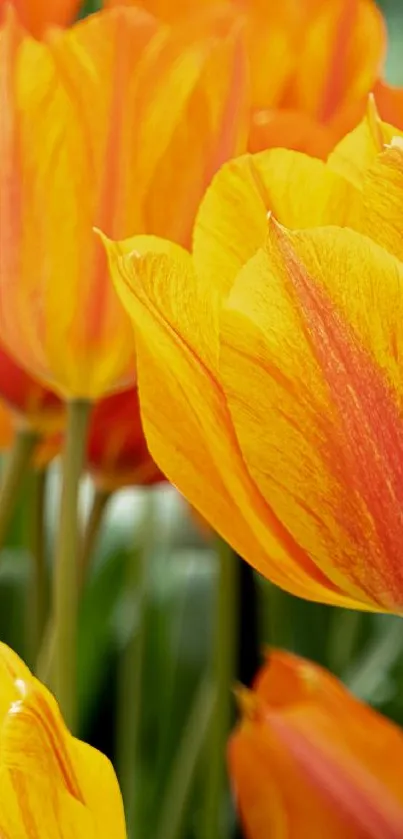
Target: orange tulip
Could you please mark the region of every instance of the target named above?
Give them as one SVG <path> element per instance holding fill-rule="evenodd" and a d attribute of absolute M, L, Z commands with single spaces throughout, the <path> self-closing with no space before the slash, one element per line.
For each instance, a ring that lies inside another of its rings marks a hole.
<path fill-rule="evenodd" d="M 382 143 L 396 132 L 372 115 L 339 145 L 328 164 L 291 151 L 275 150 L 229 162 L 216 177 L 202 204 L 195 227 L 193 258 L 172 243 L 148 238 L 107 245 L 114 280 L 135 327 L 140 399 L 145 434 L 152 456 L 167 477 L 240 554 L 275 583 L 300 596 L 334 604 L 401 613 L 403 608 L 403 577 L 400 554 L 403 535 L 402 496 L 403 440 L 401 360 L 403 349 L 403 244 L 399 220 L 403 212 L 403 140 L 384 148 Z M 294 232 L 266 217 L 269 212 Z"/>
<path fill-rule="evenodd" d="M 0 335 L 9 352 L 27 369 L 64 397 L 94 400 L 134 381 L 133 340 L 128 320 L 109 281 L 104 251 L 92 228 L 97 224 L 111 236 L 126 236 L 134 231 L 156 232 L 187 243 L 200 197 L 216 168 L 242 144 L 243 62 L 238 30 L 229 25 L 224 32 L 199 36 L 187 25 L 172 31 L 141 11 L 125 8 L 93 15 L 65 32 L 47 34 L 42 44 L 22 33 L 11 14 L 0 33 L 0 89 L 2 118 L 0 128 Z"/>
<path fill-rule="evenodd" d="M 126 0 L 125 5 L 138 5 L 173 23 L 190 15 L 195 21 L 221 14 L 225 4 L 245 24 L 252 83 L 249 147 L 253 151 L 279 146 L 302 150 L 324 158 L 340 137 L 360 120 L 364 113 L 366 98 L 382 73 L 386 44 L 385 24 L 377 5 L 371 0 L 289 0 L 281 3 L 267 0 L 230 0 L 226 4 L 215 0 L 205 0 L 200 4 L 185 0 Z M 108 6 L 122 5 L 122 0 L 108 0 Z"/>
<path fill-rule="evenodd" d="M 100 401 L 95 407 L 91 419 L 87 448 L 87 464 L 97 488 L 109 492 L 128 485 L 147 485 L 163 481 L 163 476 L 149 454 L 142 429 L 137 389 L 133 388 Z"/>
<path fill-rule="evenodd" d="M 0 0 L 0 24 L 2 20 L 4 12 L 7 6 L 13 5 L 23 26 L 28 30 L 36 37 L 41 37 L 46 29 L 47 26 L 51 25 L 66 26 L 72 22 L 77 14 L 81 4 L 81 0 L 41 0 Z"/>
<path fill-rule="evenodd" d="M 122 801 L 114 772 L 108 760 L 93 748 L 72 737 L 65 726 L 56 703 L 48 691 L 36 680 L 18 657 L 5 644 L 0 644 L 0 710 L 1 732 L 0 835 L 16 839 L 31 839 L 34 835 L 46 839 L 86 839 L 92 835 L 102 839 L 125 839 L 126 835 Z"/>
<path fill-rule="evenodd" d="M 240 816 L 248 839 L 322 839 L 326 836 L 332 839 L 399 839 L 403 834 L 403 732 L 388 720 L 353 697 L 337 679 L 317 665 L 287 653 L 273 650 L 257 678 L 253 691 L 240 690 L 240 699 L 244 712 L 242 721 L 231 737 L 229 745 L 229 767 Z"/>

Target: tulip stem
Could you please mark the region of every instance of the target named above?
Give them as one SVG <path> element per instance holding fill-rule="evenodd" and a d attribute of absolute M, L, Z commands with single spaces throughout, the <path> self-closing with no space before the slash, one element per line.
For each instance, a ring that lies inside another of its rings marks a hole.
<path fill-rule="evenodd" d="M 167 779 L 166 788 L 162 802 L 157 839 L 182 839 L 185 833 L 188 805 L 200 757 L 206 736 L 211 722 L 214 705 L 214 693 L 210 678 L 204 677 L 197 689 L 193 703 L 178 746 L 172 768 Z"/>
<path fill-rule="evenodd" d="M 90 412 L 90 404 L 83 400 L 75 400 L 67 403 L 67 424 L 63 458 L 63 472 L 59 521 L 54 569 L 53 602 L 53 615 L 55 636 L 54 681 L 54 691 L 59 703 L 67 725 L 74 734 L 76 730 L 77 720 L 77 666 L 76 649 L 78 598 L 78 567 L 80 547 L 79 511 L 78 507 L 80 479 L 84 461 L 88 421 Z"/>
<path fill-rule="evenodd" d="M 29 467 L 34 450 L 37 443 L 40 438 L 39 434 L 31 428 L 25 427 L 17 430 L 14 443 L 7 463 L 0 490 L 0 548 L 3 546 L 7 533 L 11 518 L 13 514 L 24 477 Z"/>
<path fill-rule="evenodd" d="M 129 837 L 139 836 L 139 806 L 138 785 L 136 779 L 140 758 L 140 745 L 142 698 L 141 694 L 146 636 L 146 620 L 149 572 L 149 565 L 154 547 L 154 536 L 156 523 L 155 494 L 154 489 L 146 489 L 143 494 L 144 509 L 137 540 L 128 561 L 125 597 L 127 602 L 129 623 L 124 648 L 122 652 L 119 671 L 118 694 L 117 767 L 126 813 Z"/>
<path fill-rule="evenodd" d="M 47 469 L 33 470 L 31 484 L 31 508 L 30 537 L 32 560 L 32 594 L 31 599 L 32 607 L 31 642 L 34 662 L 38 656 L 45 628 L 47 613 L 47 583 L 48 585 L 46 561 L 45 526 L 45 510 L 47 475 Z"/>
<path fill-rule="evenodd" d="M 217 538 L 217 555 L 219 563 L 215 625 L 215 639 L 213 661 L 213 681 L 216 694 L 210 730 L 208 734 L 205 793 L 201 836 L 205 839 L 218 839 L 223 835 L 222 826 L 226 788 L 225 756 L 227 739 L 231 724 L 232 706 L 232 688 L 235 675 L 237 651 L 237 608 L 239 581 L 238 576 L 238 557 L 233 551 L 221 538 Z"/>
<path fill-rule="evenodd" d="M 96 488 L 94 494 L 89 515 L 86 522 L 82 539 L 80 565 L 79 574 L 80 572 L 80 585 L 85 585 L 86 580 L 90 567 L 99 534 L 109 502 L 112 497 L 113 493 L 108 490 Z"/>

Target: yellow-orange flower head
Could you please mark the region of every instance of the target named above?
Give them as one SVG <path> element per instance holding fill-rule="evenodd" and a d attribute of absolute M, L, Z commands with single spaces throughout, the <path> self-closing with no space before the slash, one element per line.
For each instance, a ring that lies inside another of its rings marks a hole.
<path fill-rule="evenodd" d="M 193 257 L 167 242 L 141 241 L 123 245 L 108 244 L 113 277 L 136 329 L 140 398 L 144 428 L 150 450 L 160 468 L 212 525 L 252 564 L 275 583 L 300 596 L 348 607 L 403 612 L 403 414 L 402 410 L 403 302 L 403 148 L 394 128 L 381 123 L 371 105 L 367 120 L 342 142 L 327 164 L 292 151 L 274 150 L 228 163 L 218 174 L 201 207 L 195 227 Z"/>

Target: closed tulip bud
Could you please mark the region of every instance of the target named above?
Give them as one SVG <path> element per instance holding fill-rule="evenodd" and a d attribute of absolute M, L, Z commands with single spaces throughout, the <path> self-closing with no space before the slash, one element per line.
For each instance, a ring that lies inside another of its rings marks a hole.
<path fill-rule="evenodd" d="M 273 650 L 257 678 L 252 691 L 239 690 L 242 720 L 230 739 L 228 753 L 230 775 L 238 808 L 247 839 L 303 839 L 322 839 L 326 836 L 330 839 L 399 839 L 403 834 L 403 732 L 388 720 L 352 696 L 336 678 L 317 665 L 287 653 Z"/>
<path fill-rule="evenodd" d="M 134 346 L 130 323 L 109 280 L 105 252 L 92 227 L 97 226 L 111 236 L 120 238 L 136 232 L 155 232 L 188 243 L 200 198 L 216 169 L 241 147 L 245 112 L 243 57 L 239 30 L 229 25 L 224 33 L 200 35 L 187 25 L 172 31 L 141 10 L 122 8 L 93 15 L 66 31 L 48 32 L 40 43 L 23 32 L 10 12 L 0 32 L 0 216 L 0 336 L 6 347 L 22 366 L 65 398 L 95 400 L 135 381 Z"/>

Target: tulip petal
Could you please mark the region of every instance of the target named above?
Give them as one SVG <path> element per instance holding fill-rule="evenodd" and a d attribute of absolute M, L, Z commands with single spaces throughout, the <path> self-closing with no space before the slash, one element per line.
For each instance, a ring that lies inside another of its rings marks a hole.
<path fill-rule="evenodd" d="M 316 116 L 319 120 L 326 123 L 336 116 L 338 111 L 349 107 L 350 103 L 363 99 L 372 88 L 380 74 L 386 46 L 386 34 L 383 16 L 375 3 L 364 0 L 335 0 L 315 6 L 299 57 L 298 70 L 293 79 L 294 83 L 287 92 L 285 104 Z"/>
<path fill-rule="evenodd" d="M 8 786 L 11 793 L 6 804 L 3 798 L 0 818 L 6 825 L 23 822 L 28 836 L 55 837 L 86 836 L 124 838 L 126 834 L 121 797 L 113 769 L 107 758 L 89 746 L 74 739 L 66 729 L 55 701 L 44 687 L 28 674 L 26 681 L 14 683 L 17 696 L 5 718 L 0 734 L 0 745 L 5 785 L 7 771 L 9 778 Z M 43 806 L 45 800 L 50 806 Z"/>
<path fill-rule="evenodd" d="M 379 153 L 383 151 L 384 146 L 392 141 L 393 137 L 402 133 L 397 128 L 382 121 L 378 114 L 373 100 L 370 100 L 367 110 L 367 114 L 357 127 L 343 138 L 329 156 L 328 161 L 330 168 L 348 180 L 357 187 L 361 188 L 367 170 L 372 164 Z"/>
<path fill-rule="evenodd" d="M 393 145 L 376 157 L 365 174 L 362 187 L 362 208 L 358 218 L 354 223 L 354 228 L 367 235 L 399 259 L 403 261 L 403 241 L 401 223 L 403 208 L 403 149 L 398 145 Z"/>
<path fill-rule="evenodd" d="M 401 612 L 402 606 L 401 544 L 403 533 L 403 424 L 399 409 L 402 389 L 401 361 L 403 350 L 401 333 L 403 265 L 373 243 L 350 230 L 330 229 L 290 233 L 271 223 L 267 247 L 246 265 L 237 278 L 222 317 L 220 374 L 239 443 L 253 480 L 288 530 L 311 558 L 340 588 L 366 605 Z"/>
<path fill-rule="evenodd" d="M 237 273 L 249 258 L 264 244 L 267 233 L 267 212 L 272 212 L 278 221 L 290 228 L 311 227 L 333 224 L 343 225 L 349 217 L 357 197 L 354 189 L 348 181 L 331 171 L 324 163 L 301 153 L 280 149 L 276 149 L 253 155 L 248 155 L 227 163 L 216 176 L 202 203 L 196 220 L 193 249 L 196 271 L 210 285 L 214 276 L 214 288 L 220 297 L 225 297 Z"/>
<path fill-rule="evenodd" d="M 250 839 L 263 839 L 268 835 L 279 839 L 285 835 L 291 839 L 305 837 L 320 839 L 325 835 L 336 839 L 342 835 L 350 839 L 381 839 L 385 836 L 396 839 L 402 832 L 403 798 L 401 779 L 403 768 L 403 733 L 397 726 L 355 698 L 336 677 L 318 665 L 281 650 L 269 649 L 267 662 L 260 670 L 252 690 L 241 690 L 239 698 L 244 717 L 229 742 L 229 762 L 240 811 Z"/>
<path fill-rule="evenodd" d="M 107 243 L 112 274 L 120 296 L 135 325 L 137 363 L 143 426 L 150 452 L 162 470 L 208 521 L 246 558 L 262 573 L 289 590 L 309 598 L 348 605 L 355 602 L 324 575 L 290 537 L 251 481 L 236 440 L 222 391 L 215 377 L 215 321 L 208 291 L 195 275 L 190 257 L 173 252 L 171 243 L 160 244 L 158 253 L 123 256 L 121 246 Z"/>

